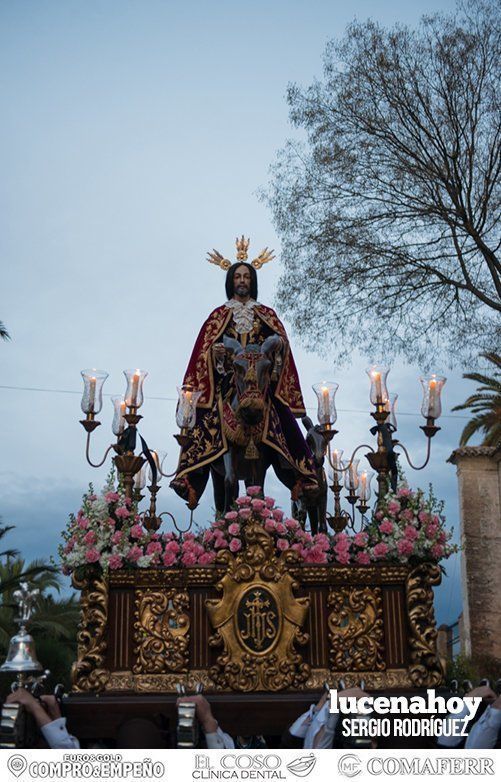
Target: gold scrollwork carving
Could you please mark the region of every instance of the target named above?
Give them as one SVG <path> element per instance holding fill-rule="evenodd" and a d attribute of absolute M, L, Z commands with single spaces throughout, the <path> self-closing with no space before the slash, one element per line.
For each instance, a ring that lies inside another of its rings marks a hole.
<path fill-rule="evenodd" d="M 215 633 L 209 639 L 210 646 L 223 647 L 215 665 L 209 671 L 210 678 L 221 688 L 247 692 L 259 690 L 278 691 L 289 687 L 298 688 L 310 676 L 310 666 L 304 662 L 295 647 L 308 642 L 308 636 L 301 629 L 305 621 L 309 605 L 309 598 L 295 598 L 294 591 L 298 585 L 288 571 L 288 566 L 296 561 L 296 552 L 287 551 L 277 556 L 272 539 L 260 524 L 250 523 L 244 530 L 248 548 L 235 557 L 228 551 L 218 553 L 218 564 L 226 564 L 226 573 L 216 586 L 223 597 L 206 601 L 209 618 Z"/>
<path fill-rule="evenodd" d="M 133 673 L 144 674 L 187 671 L 189 664 L 189 640 L 190 620 L 188 612 L 189 608 L 189 593 L 172 588 L 161 591 L 137 590 L 135 597 L 136 606 L 134 628 L 136 645 L 134 651 L 136 662 L 133 667 Z"/>
<path fill-rule="evenodd" d="M 411 663 L 409 667 L 409 676 L 414 686 L 423 687 L 435 687 L 443 682 L 443 672 L 437 652 L 437 633 L 435 622 L 433 603 L 433 587 L 441 583 L 441 572 L 439 566 L 433 563 L 420 563 L 409 572 L 406 583 L 406 589 L 407 611 L 411 632 L 409 640 Z"/>
<path fill-rule="evenodd" d="M 364 679 L 367 690 L 383 690 L 404 688 L 408 688 L 414 686 L 406 669 L 390 669 L 379 672 L 370 671 L 361 673 L 359 672 L 339 670 L 334 671 L 325 669 L 313 669 L 310 676 L 301 689 L 321 690 L 325 681 L 332 687 L 336 687 L 338 680 L 342 678 L 347 687 L 355 687 L 360 685 L 361 678 Z"/>
<path fill-rule="evenodd" d="M 344 586 L 329 590 L 327 604 L 331 611 L 328 618 L 330 649 L 330 664 L 333 669 L 343 671 L 376 671 L 385 669 L 383 638 L 382 595 L 380 587 L 360 587 Z"/>
<path fill-rule="evenodd" d="M 105 635 L 108 613 L 108 582 L 103 577 L 79 578 L 73 573 L 72 583 L 75 589 L 81 590 L 80 611 L 80 621 L 77 636 L 78 650 L 76 662 L 72 665 L 72 687 L 74 692 L 102 691 L 106 687 L 110 674 L 109 670 L 105 666 L 105 660 L 107 649 L 107 644 Z"/>

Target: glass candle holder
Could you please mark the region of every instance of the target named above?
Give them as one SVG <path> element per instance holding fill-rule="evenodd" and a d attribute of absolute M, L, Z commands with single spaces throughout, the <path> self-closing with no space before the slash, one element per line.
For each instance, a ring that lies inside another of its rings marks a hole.
<path fill-rule="evenodd" d="M 143 392 L 143 383 L 148 374 L 147 371 L 139 369 L 131 369 L 123 371 L 127 381 L 127 385 L 124 400 L 128 408 L 140 408 L 144 401 Z"/>
<path fill-rule="evenodd" d="M 179 397 L 176 410 L 176 419 L 177 425 L 181 428 L 194 428 L 196 420 L 196 406 L 202 392 L 193 390 L 191 386 L 187 385 L 183 385 L 177 388 Z"/>
<path fill-rule="evenodd" d="M 394 393 L 390 393 L 388 399 L 385 404 L 385 410 L 390 413 L 387 419 L 387 423 L 391 424 L 396 432 L 397 429 L 396 406 L 398 398 L 398 394 Z"/>
<path fill-rule="evenodd" d="M 358 488 L 359 484 L 359 474 L 358 472 L 359 460 L 353 460 L 349 467 L 344 474 L 345 487 L 349 492 L 355 493 Z M 343 463 L 343 467 L 346 468 L 347 464 Z"/>
<path fill-rule="evenodd" d="M 126 404 L 123 396 L 114 396 L 110 398 L 114 409 L 114 414 L 112 424 L 112 430 L 114 435 L 119 436 L 123 433 L 126 424 L 124 416 L 126 412 Z"/>
<path fill-rule="evenodd" d="M 423 389 L 423 399 L 421 408 L 421 412 L 424 418 L 436 420 L 440 417 L 442 411 L 441 406 L 441 393 L 446 381 L 445 377 L 433 373 L 419 378 Z"/>
<path fill-rule="evenodd" d="M 358 494 L 361 503 L 367 504 L 370 499 L 371 495 L 371 481 L 374 475 L 374 471 L 362 470 L 359 475 L 359 479 Z"/>
<path fill-rule="evenodd" d="M 370 380 L 370 400 L 373 405 L 385 405 L 389 398 L 386 381 L 390 368 L 379 365 L 371 365 L 366 371 Z"/>
<path fill-rule="evenodd" d="M 84 382 L 84 389 L 81 404 L 82 411 L 86 414 L 92 413 L 97 414 L 102 410 L 102 388 L 105 381 L 108 377 L 108 373 L 102 370 L 92 368 L 80 371 Z"/>
<path fill-rule="evenodd" d="M 134 476 L 134 483 L 133 485 L 135 490 L 140 491 L 146 486 L 147 479 L 149 466 L 148 462 L 145 462 L 142 467 Z"/>
<path fill-rule="evenodd" d="M 155 463 L 157 470 L 157 476 L 156 480 L 158 484 L 161 479 L 161 470 L 163 466 L 164 461 L 167 454 L 163 451 L 151 450 L 151 454 Z M 151 484 L 153 483 L 153 476 L 152 471 L 150 466 L 148 464 L 148 479 Z"/>
<path fill-rule="evenodd" d="M 329 468 L 329 476 L 333 483 L 335 478 L 338 483 L 343 483 L 343 476 L 342 469 L 343 465 L 342 458 L 344 450 L 340 449 L 332 449 L 330 453 Z"/>
<path fill-rule="evenodd" d="M 339 386 L 337 383 L 326 381 L 315 384 L 312 387 L 317 397 L 318 407 L 318 421 L 320 425 L 333 425 L 337 418 L 337 413 L 335 405 L 335 396 Z"/>

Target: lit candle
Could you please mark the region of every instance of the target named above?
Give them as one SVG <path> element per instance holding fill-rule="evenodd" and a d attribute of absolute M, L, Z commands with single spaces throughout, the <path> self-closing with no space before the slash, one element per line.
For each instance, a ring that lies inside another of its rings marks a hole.
<path fill-rule="evenodd" d="M 429 382 L 429 392 L 428 413 L 428 417 L 435 419 L 437 417 L 436 413 L 437 391 L 437 382 L 433 377 Z"/>
<path fill-rule="evenodd" d="M 361 473 L 360 478 L 360 488 L 359 495 L 361 500 L 365 502 L 367 495 L 367 472 L 365 471 Z"/>
<path fill-rule="evenodd" d="M 89 412 L 94 412 L 95 407 L 96 385 L 96 377 L 90 377 L 89 394 Z"/>
<path fill-rule="evenodd" d="M 322 397 L 323 415 L 324 419 L 323 423 L 330 423 L 330 409 L 329 390 L 326 386 L 322 386 Z"/>
<path fill-rule="evenodd" d="M 377 403 L 380 404 L 382 403 L 382 393 L 381 376 L 381 372 L 373 372 L 373 379 L 375 384 L 375 388 Z"/>
<path fill-rule="evenodd" d="M 139 383 L 140 377 L 139 370 L 136 370 L 136 373 L 133 375 L 131 387 L 131 407 L 137 407 L 137 399 L 139 387 Z"/>

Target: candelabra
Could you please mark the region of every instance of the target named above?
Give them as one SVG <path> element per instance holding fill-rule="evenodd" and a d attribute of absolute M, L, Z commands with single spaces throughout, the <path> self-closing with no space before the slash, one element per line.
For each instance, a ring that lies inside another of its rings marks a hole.
<path fill-rule="evenodd" d="M 164 515 L 169 516 L 179 530 L 174 516 L 166 511 L 157 516 L 156 507 L 157 495 L 160 488 L 159 477 L 172 477 L 175 473 L 165 473 L 162 468 L 165 455 L 158 451 L 149 449 L 148 445 L 138 431 L 138 425 L 142 417 L 138 412 L 144 402 L 143 383 L 149 372 L 139 369 L 123 370 L 127 382 L 124 396 L 113 396 L 111 400 L 114 410 L 112 430 L 117 440 L 107 447 L 100 462 L 94 462 L 90 455 L 90 442 L 92 433 L 101 423 L 95 418 L 102 411 L 102 390 L 109 373 L 95 369 L 88 369 L 81 372 L 84 383 L 84 390 L 80 406 L 86 418 L 80 421 L 87 433 L 86 448 L 86 460 L 94 468 L 100 468 L 106 461 L 110 452 L 114 451 L 113 459 L 127 498 L 138 503 L 145 497 L 142 493 L 149 479 L 150 504 L 148 510 L 141 514 L 142 523 L 149 531 L 156 531 L 160 526 Z M 174 435 L 180 445 L 186 444 L 189 439 L 189 432 L 194 427 L 196 419 L 196 405 L 201 393 L 188 386 L 181 386 L 178 390 L 179 397 L 176 413 L 176 419 L 181 433 Z"/>
<path fill-rule="evenodd" d="M 330 488 L 333 494 L 333 514 L 327 514 L 327 521 L 333 530 L 340 533 L 348 524 L 355 529 L 355 505 L 360 512 L 363 527 L 371 496 L 371 480 L 376 472 L 378 485 L 376 507 L 380 507 L 390 487 L 395 491 L 398 474 L 397 461 L 398 457 L 397 448 L 401 449 L 412 469 L 421 470 L 428 464 L 431 454 L 431 441 L 440 428 L 435 423 L 441 414 L 441 391 L 447 379 L 433 373 L 420 378 L 423 390 L 421 412 L 427 423 L 421 427 L 427 439 L 426 455 L 423 463 L 418 466 L 414 464 L 405 445 L 394 436 L 397 430 L 396 408 L 397 394 L 389 394 L 387 387 L 388 367 L 373 365 L 366 370 L 370 380 L 370 402 L 375 407 L 371 415 L 376 424 L 369 431 L 376 437 L 376 448 L 366 442 L 357 446 L 348 461 L 342 461 L 343 451 L 331 446 L 331 441 L 338 432 L 332 428 L 337 419 L 335 396 L 338 384 L 324 382 L 313 386 L 318 402 L 318 419 L 325 442 L 325 448 L 329 465 Z M 362 449 L 368 449 L 365 456 L 372 470 L 359 470 L 359 460 L 354 457 Z M 347 491 L 346 500 L 351 506 L 351 513 L 341 508 L 341 493 L 343 485 Z"/>

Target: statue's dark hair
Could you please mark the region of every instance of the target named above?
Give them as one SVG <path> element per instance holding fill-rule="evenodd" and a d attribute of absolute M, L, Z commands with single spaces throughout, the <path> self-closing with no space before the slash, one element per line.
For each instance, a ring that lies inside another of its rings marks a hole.
<path fill-rule="evenodd" d="M 257 301 L 258 291 L 257 273 L 256 270 L 251 264 L 240 261 L 235 263 L 228 269 L 225 284 L 226 295 L 228 300 L 232 299 L 234 295 L 234 275 L 237 268 L 244 265 L 250 272 L 251 277 L 250 290 L 250 297 Z"/>

